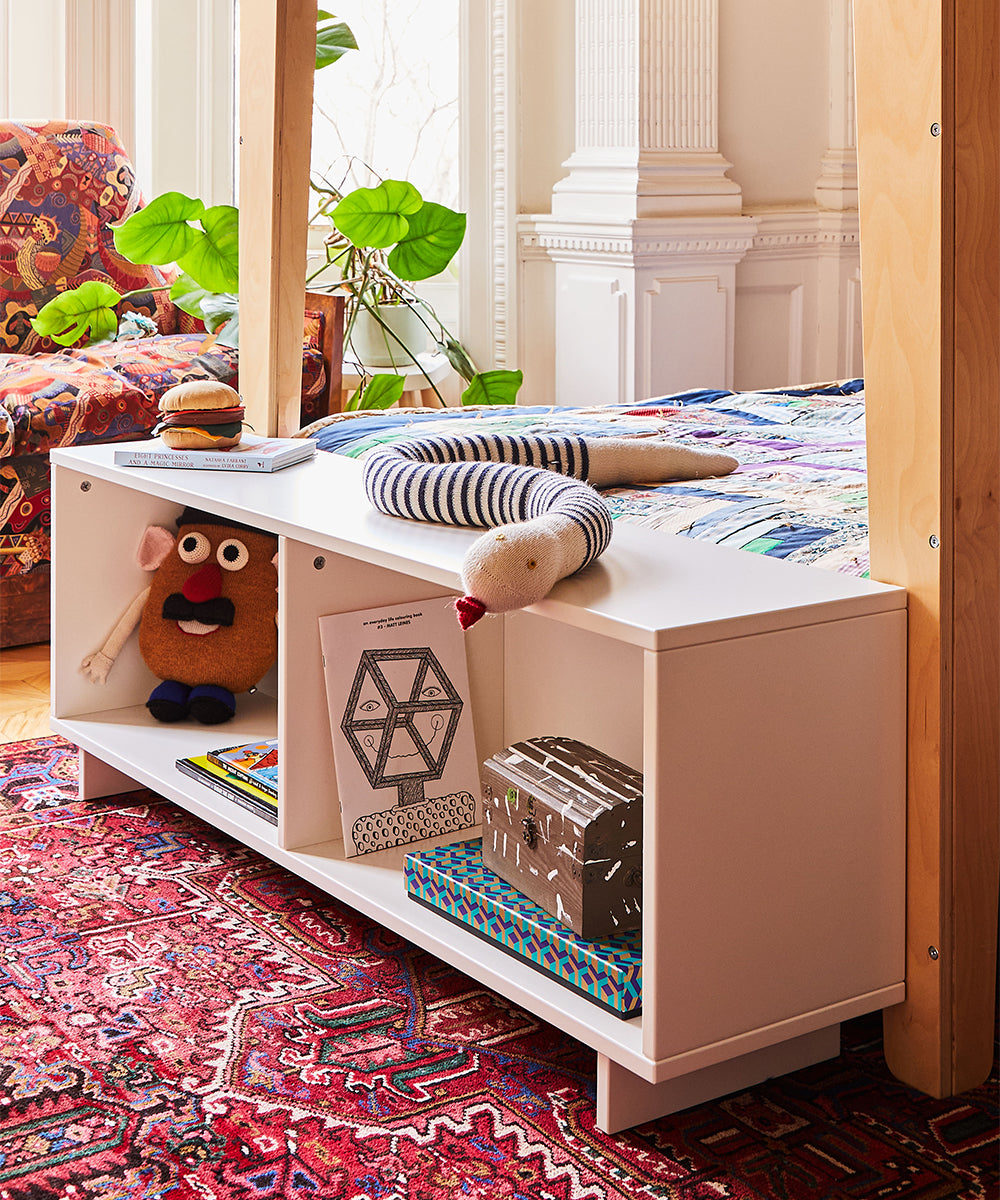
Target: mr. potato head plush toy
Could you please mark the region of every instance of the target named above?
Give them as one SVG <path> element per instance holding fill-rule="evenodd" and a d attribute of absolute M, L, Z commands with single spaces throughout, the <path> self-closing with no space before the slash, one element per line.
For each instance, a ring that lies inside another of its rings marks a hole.
<path fill-rule="evenodd" d="M 235 694 L 253 688 L 274 662 L 277 652 L 277 537 L 239 523 L 188 507 L 177 520 L 177 534 L 154 524 L 145 529 L 136 555 L 139 567 L 154 572 L 151 585 L 135 597 L 102 648 L 83 660 L 80 670 L 95 683 L 104 683 L 121 648 L 138 623 L 140 653 L 152 673 L 162 681 L 150 695 L 146 706 L 157 721 L 174 722 L 189 716 L 204 724 L 218 724 L 233 717 L 236 707 Z"/>

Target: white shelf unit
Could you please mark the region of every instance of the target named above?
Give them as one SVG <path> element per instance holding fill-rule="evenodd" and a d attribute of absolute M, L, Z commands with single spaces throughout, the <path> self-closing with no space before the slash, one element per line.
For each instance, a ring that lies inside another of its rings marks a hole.
<path fill-rule="evenodd" d="M 328 454 L 273 475 L 114 467 L 112 445 L 53 452 L 53 728 L 81 747 L 84 797 L 112 794 L 134 782 L 146 785 L 585 1042 L 598 1052 L 598 1123 L 610 1132 L 838 1053 L 840 1021 L 903 999 L 905 593 L 900 589 L 619 524 L 603 557 L 529 610 L 482 620 L 466 634 L 477 750 L 481 759 L 523 737 L 560 732 L 591 743 L 645 772 L 643 1014 L 622 1021 L 407 898 L 400 872 L 406 848 L 344 859 L 317 624 L 320 615 L 439 596 L 444 605 L 460 590 L 458 565 L 477 531 L 398 520 L 372 511 L 363 493 L 360 463 Z M 158 725 L 143 707 L 154 680 L 131 639 L 103 688 L 87 682 L 77 669 L 149 578 L 133 562 L 146 524 L 170 524 L 186 503 L 268 529 L 279 535 L 279 658 L 276 668 L 226 726 Z M 281 815 L 276 829 L 175 770 L 175 759 L 244 740 L 279 736 Z"/>

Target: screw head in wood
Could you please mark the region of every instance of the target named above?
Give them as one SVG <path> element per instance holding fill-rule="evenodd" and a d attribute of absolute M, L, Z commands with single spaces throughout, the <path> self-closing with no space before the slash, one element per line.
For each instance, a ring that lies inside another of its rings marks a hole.
<path fill-rule="evenodd" d="M 313 561 L 314 569 L 319 570 L 324 569 L 326 562 L 325 557 L 321 556 L 316 556 Z"/>
<path fill-rule="evenodd" d="M 91 489 L 92 485 L 90 481 L 83 481 L 80 485 L 80 490 L 83 492 L 87 492 Z"/>
<path fill-rule="evenodd" d="M 931 945 L 928 949 L 929 957 L 933 960 L 938 960 L 940 956 L 939 951 L 935 946 Z"/>
<path fill-rule="evenodd" d="M 929 538 L 929 544 L 932 549 L 938 549 L 940 545 L 940 540 L 937 534 L 932 534 Z"/>
<path fill-rule="evenodd" d="M 933 137 L 937 137 L 941 135 L 942 128 L 939 122 L 933 122 L 930 127 L 930 132 Z"/>

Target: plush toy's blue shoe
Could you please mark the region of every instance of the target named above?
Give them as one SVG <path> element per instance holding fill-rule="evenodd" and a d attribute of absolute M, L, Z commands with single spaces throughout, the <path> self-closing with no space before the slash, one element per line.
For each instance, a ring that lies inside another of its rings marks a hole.
<path fill-rule="evenodd" d="M 179 721 L 189 716 L 204 724 L 215 724 L 224 722 L 235 716 L 236 702 L 234 695 L 224 687 L 213 685 L 199 685 L 191 688 L 172 679 L 161 683 L 154 689 L 145 705 L 156 720 L 168 723 Z"/>
<path fill-rule="evenodd" d="M 236 709 L 236 701 L 234 695 L 225 688 L 215 685 L 199 685 L 191 689 L 188 699 L 188 710 L 191 716 L 202 724 L 215 724 L 224 722 L 232 718 Z"/>
<path fill-rule="evenodd" d="M 188 714 L 188 699 L 191 691 L 187 686 L 176 681 L 169 680 L 161 683 L 154 689 L 146 703 L 147 708 L 156 720 L 167 723 L 175 722 L 184 719 Z"/>

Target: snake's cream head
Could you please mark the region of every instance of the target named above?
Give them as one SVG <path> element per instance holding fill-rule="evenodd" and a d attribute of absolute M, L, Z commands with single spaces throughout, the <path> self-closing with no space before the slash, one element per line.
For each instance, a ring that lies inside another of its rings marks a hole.
<path fill-rule="evenodd" d="M 574 569 L 565 524 L 548 515 L 520 524 L 499 526 L 482 535 L 467 552 L 463 563 L 462 580 L 466 595 L 458 604 L 460 621 L 466 629 L 484 612 L 497 613 L 519 609 L 543 599 L 558 580 Z"/>

